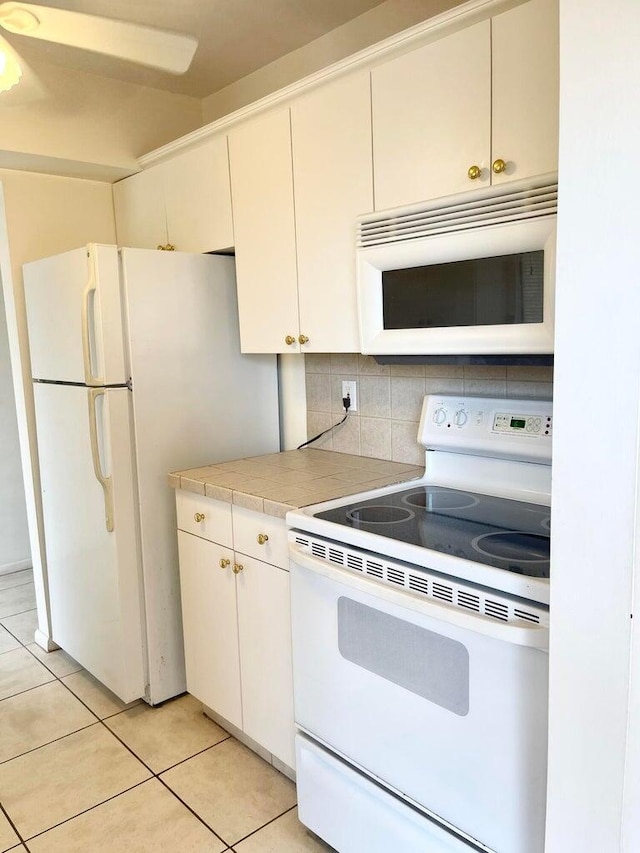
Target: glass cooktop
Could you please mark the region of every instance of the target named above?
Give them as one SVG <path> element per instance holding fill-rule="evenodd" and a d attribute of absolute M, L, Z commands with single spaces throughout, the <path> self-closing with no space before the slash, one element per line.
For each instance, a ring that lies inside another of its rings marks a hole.
<path fill-rule="evenodd" d="M 355 529 L 397 540 L 531 577 L 549 578 L 550 508 L 545 506 L 431 485 L 422 485 L 316 513 L 316 517 Z"/>

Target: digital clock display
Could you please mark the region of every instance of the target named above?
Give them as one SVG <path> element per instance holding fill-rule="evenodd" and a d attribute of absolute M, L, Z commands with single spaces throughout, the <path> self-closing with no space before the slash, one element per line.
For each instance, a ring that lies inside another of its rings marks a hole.
<path fill-rule="evenodd" d="M 519 418 L 511 418 L 510 424 L 511 428 L 516 429 L 524 429 L 526 425 L 526 420 Z"/>

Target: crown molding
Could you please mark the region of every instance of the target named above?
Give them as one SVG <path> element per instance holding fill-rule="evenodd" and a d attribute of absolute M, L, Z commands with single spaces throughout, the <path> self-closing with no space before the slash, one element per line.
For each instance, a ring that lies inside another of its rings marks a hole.
<path fill-rule="evenodd" d="M 251 117 L 286 102 L 329 80 L 359 69 L 371 68 L 383 61 L 480 21 L 522 4 L 527 0 L 471 0 L 465 3 L 391 36 L 342 60 L 332 64 L 227 115 L 138 158 L 138 164 L 141 169 L 146 169 L 167 160 L 181 152 L 204 143 L 210 138 Z"/>

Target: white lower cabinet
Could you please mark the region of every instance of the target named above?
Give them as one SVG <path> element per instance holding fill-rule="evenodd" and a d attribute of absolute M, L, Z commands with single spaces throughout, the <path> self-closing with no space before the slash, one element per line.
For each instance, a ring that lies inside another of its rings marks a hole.
<path fill-rule="evenodd" d="M 230 568 L 220 569 L 220 560 L 229 560 L 229 565 L 233 565 L 233 550 L 182 531 L 178 532 L 181 592 L 187 680 L 188 691 L 203 703 L 237 727 L 242 729 L 242 713 L 239 648 L 237 624 L 237 602 L 236 579 Z"/>
<path fill-rule="evenodd" d="M 295 768 L 290 604 L 286 527 L 284 520 L 178 490 L 177 495 L 181 593 L 188 692 L 290 768 Z M 216 535 L 224 542 L 214 541 Z"/>
<path fill-rule="evenodd" d="M 288 571 L 239 554 L 244 570 L 237 576 L 237 597 L 239 652 L 241 670 L 243 729 L 246 734 L 290 767 L 295 767 L 289 575 Z"/>

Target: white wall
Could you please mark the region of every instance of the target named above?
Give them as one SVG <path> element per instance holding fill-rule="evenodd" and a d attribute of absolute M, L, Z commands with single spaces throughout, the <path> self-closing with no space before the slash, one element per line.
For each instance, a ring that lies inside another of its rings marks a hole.
<path fill-rule="evenodd" d="M 9 349 L 4 310 L 4 301 L 0 290 L 0 469 L 2 473 L 0 480 L 0 574 L 25 568 L 31 565 L 25 501 L 17 426 L 16 410 L 9 354 Z M 2 278 L 0 269 L 0 283 Z"/>
<path fill-rule="evenodd" d="M 628 716 L 632 595 L 638 568 L 636 513 L 640 415 L 640 267 L 638 259 L 637 162 L 640 149 L 640 6 L 636 0 L 620 0 L 605 7 L 599 0 L 560 0 L 560 52 L 561 86 L 557 319 L 553 488 L 551 598 L 549 797 L 547 853 L 609 853 L 638 851 L 637 816 L 640 803 L 635 803 L 636 834 L 623 849 L 621 835 L 628 726 L 633 737 L 639 736 L 638 709 Z"/>
<path fill-rule="evenodd" d="M 115 243 L 115 228 L 111 184 L 7 170 L 0 170 L 0 261 L 12 374 L 15 394 L 18 431 L 20 438 L 26 504 L 38 610 L 40 640 L 49 636 L 44 562 L 38 540 L 40 496 L 35 440 L 33 402 L 21 266 L 26 262 L 81 246 L 91 241 L 109 243 Z M 2 196 L 6 214 L 6 233 L 2 214 Z M 31 456 L 28 451 L 30 445 L 34 449 Z"/>

